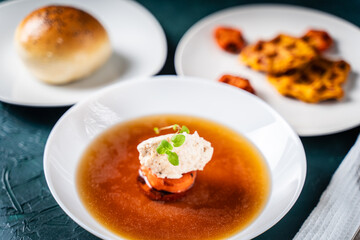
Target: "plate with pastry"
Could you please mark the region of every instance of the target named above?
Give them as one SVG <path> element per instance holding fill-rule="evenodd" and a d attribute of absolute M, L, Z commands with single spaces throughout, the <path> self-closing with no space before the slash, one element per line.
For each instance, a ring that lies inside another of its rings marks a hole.
<path fill-rule="evenodd" d="M 187 31 L 180 41 L 175 54 L 175 67 L 177 74 L 206 78 L 210 81 L 218 81 L 253 93 L 267 102 L 286 119 L 300 136 L 313 136 L 330 134 L 349 129 L 359 125 L 360 121 L 360 57 L 360 51 L 355 51 L 360 40 L 360 31 L 356 26 L 338 17 L 316 10 L 297 6 L 277 4 L 255 4 L 230 8 L 212 14 L 199 21 Z"/>
<path fill-rule="evenodd" d="M 66 106 L 71 105 L 87 97 L 97 90 L 128 78 L 153 75 L 160 71 L 165 62 L 167 53 L 167 45 L 165 35 L 160 25 L 151 13 L 138 3 L 124 0 L 117 1 L 111 0 L 101 1 L 91 0 L 86 2 L 78 0 L 74 1 L 67 0 L 60 2 L 53 0 L 22 0 L 7 2 L 0 5 L 0 27 L 2 34 L 0 41 L 0 49 L 2 53 L 0 59 L 0 100 L 8 103 L 27 106 L 47 107 Z"/>
<path fill-rule="evenodd" d="M 306 156 L 299 137 L 282 117 L 261 99 L 250 93 L 238 90 L 226 84 L 220 84 L 193 77 L 165 75 L 128 80 L 102 90 L 73 106 L 58 121 L 49 136 L 44 150 L 44 172 L 49 189 L 60 206 L 71 218 L 88 231 L 102 239 L 147 239 L 151 240 L 212 239 L 252 239 L 273 226 L 289 211 L 300 195 L 306 177 Z"/>

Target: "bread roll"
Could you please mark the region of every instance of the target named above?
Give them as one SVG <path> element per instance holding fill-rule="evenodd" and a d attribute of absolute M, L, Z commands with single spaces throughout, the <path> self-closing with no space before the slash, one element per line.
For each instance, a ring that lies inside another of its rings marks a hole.
<path fill-rule="evenodd" d="M 63 84 L 78 80 L 92 73 L 102 65 L 104 64 L 111 54 L 111 46 L 107 32 L 98 20 L 82 10 L 67 6 L 57 6 L 53 5 L 44 7 L 36 10 L 26 16 L 16 29 L 15 38 L 15 44 L 18 53 L 30 71 L 39 79 L 47 83 L 54 84 Z"/>

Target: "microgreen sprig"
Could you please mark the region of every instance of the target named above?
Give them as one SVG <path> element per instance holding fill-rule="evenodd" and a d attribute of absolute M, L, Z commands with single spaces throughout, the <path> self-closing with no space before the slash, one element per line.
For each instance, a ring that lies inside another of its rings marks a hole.
<path fill-rule="evenodd" d="M 160 128 L 156 127 L 153 128 L 155 129 L 153 129 L 156 134 L 159 134 L 160 132 L 160 131 L 168 129 L 173 129 L 177 133 L 181 133 L 185 132 L 189 134 L 190 132 L 188 128 L 184 125 L 181 127 L 177 124 L 173 124 L 175 125 L 172 125 Z"/>
<path fill-rule="evenodd" d="M 173 141 L 173 146 L 176 147 L 180 147 L 185 141 L 185 136 L 182 134 L 175 134 L 171 139 L 172 143 Z"/>
<path fill-rule="evenodd" d="M 175 152 L 172 151 L 174 147 L 179 147 L 183 145 L 185 141 L 185 135 L 181 133 L 185 132 L 189 134 L 190 133 L 189 129 L 185 126 L 180 127 L 177 123 L 173 125 L 161 128 L 155 127 L 154 130 L 156 134 L 159 134 L 161 130 L 170 129 L 172 128 L 176 133 L 176 134 L 172 136 L 171 140 L 172 144 L 166 140 L 162 140 L 156 150 L 158 154 L 166 154 L 168 158 L 168 160 L 172 165 L 177 166 L 179 165 L 179 161 L 178 156 Z"/>

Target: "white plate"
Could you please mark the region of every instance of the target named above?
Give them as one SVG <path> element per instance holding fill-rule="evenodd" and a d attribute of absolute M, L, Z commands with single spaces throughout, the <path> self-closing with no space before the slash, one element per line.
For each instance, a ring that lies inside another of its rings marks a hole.
<path fill-rule="evenodd" d="M 0 30 L 1 34 L 0 43 L 0 100 L 8 103 L 31 106 L 64 106 L 73 104 L 85 98 L 95 91 L 109 85 L 127 78 L 142 76 L 150 76 L 160 71 L 166 59 L 167 51 L 166 39 L 163 30 L 155 18 L 143 7 L 134 1 L 120 0 L 89 0 L 85 1 L 79 0 L 21 0 L 1 3 L 0 12 Z M 114 53 L 110 59 L 104 66 L 91 76 L 78 82 L 63 86 L 54 86 L 43 83 L 34 78 L 27 70 L 17 55 L 13 42 L 15 29 L 24 17 L 32 11 L 42 6 L 56 4 L 75 6 L 88 12 L 102 23 L 108 32 Z"/>
<path fill-rule="evenodd" d="M 117 123 L 131 119 L 147 115 L 170 113 L 192 115 L 212 120 L 225 125 L 241 133 L 246 137 L 258 148 L 265 158 L 270 169 L 272 182 L 272 187 L 269 200 L 264 210 L 258 218 L 247 228 L 235 235 L 232 239 L 250 239 L 260 234 L 268 229 L 281 219 L 289 210 L 298 198 L 304 183 L 306 171 L 306 160 L 302 144 L 298 136 L 280 115 L 260 99 L 244 91 L 240 91 L 228 85 L 210 82 L 192 77 L 158 76 L 151 79 L 145 78 L 123 82 L 103 90 L 84 101 L 77 104 L 65 113 L 52 130 L 45 147 L 44 160 L 44 170 L 47 183 L 54 197 L 65 212 L 81 226 L 102 239 L 122 239 L 103 227 L 91 217 L 79 199 L 75 183 L 76 170 L 81 156 L 91 141 L 102 132 Z M 171 101 L 171 99 L 183 99 L 180 101 Z"/>
<path fill-rule="evenodd" d="M 191 27 L 181 40 L 176 51 L 175 60 L 175 66 L 177 74 L 201 77 L 216 81 L 223 73 L 237 74 L 249 78 L 259 97 L 266 101 L 286 119 L 295 129 L 300 136 L 312 136 L 333 133 L 354 127 L 360 123 L 360 52 L 358 48 L 360 41 L 360 32 L 357 27 L 337 17 L 318 11 L 300 7 L 281 5 L 250 5 L 241 7 L 231 8 L 208 16 Z M 213 31 L 215 27 L 220 25 L 228 25 L 241 29 L 247 41 L 252 43 L 259 39 L 270 39 L 280 33 L 286 33 L 296 36 L 300 36 L 310 28 L 326 29 L 336 41 L 335 46 L 326 54 L 330 57 L 344 59 L 350 63 L 353 68 L 346 85 L 346 96 L 341 102 L 329 102 L 317 104 L 309 104 L 281 96 L 277 92 L 268 82 L 263 74 L 254 71 L 239 63 L 238 56 L 226 53 L 217 46 L 213 38 Z"/>

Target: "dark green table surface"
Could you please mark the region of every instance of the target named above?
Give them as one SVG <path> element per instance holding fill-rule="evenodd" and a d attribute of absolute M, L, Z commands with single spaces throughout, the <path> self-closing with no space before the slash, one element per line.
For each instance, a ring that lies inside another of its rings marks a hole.
<path fill-rule="evenodd" d="M 0 239 L 98 239 L 81 228 L 66 215 L 54 200 L 47 186 L 43 172 L 43 150 L 48 136 L 55 123 L 68 108 L 34 108 L 17 106 L 0 102 L 0 168 L 1 172 L 0 189 Z M 328 184 L 332 175 L 353 144 L 359 132 L 359 127 L 343 132 L 325 136 L 301 138 L 306 152 L 308 166 L 306 181 L 302 192 L 297 202 L 287 215 L 279 223 L 255 239 L 261 240 L 266 239 L 292 239 L 314 207 Z M 221 0 L 138 0 L 157 18 L 164 29 L 168 42 L 168 57 L 165 65 L 159 74 L 175 74 L 173 63 L 174 53 L 178 42 L 184 33 L 196 22 L 207 15 L 224 8 L 250 3 L 274 3 L 273 1 Z M 286 3 L 310 7 L 334 14 L 360 26 L 360 0 L 349 1 L 323 0 L 297 0 L 295 1 L 280 1 L 276 3 Z"/>

